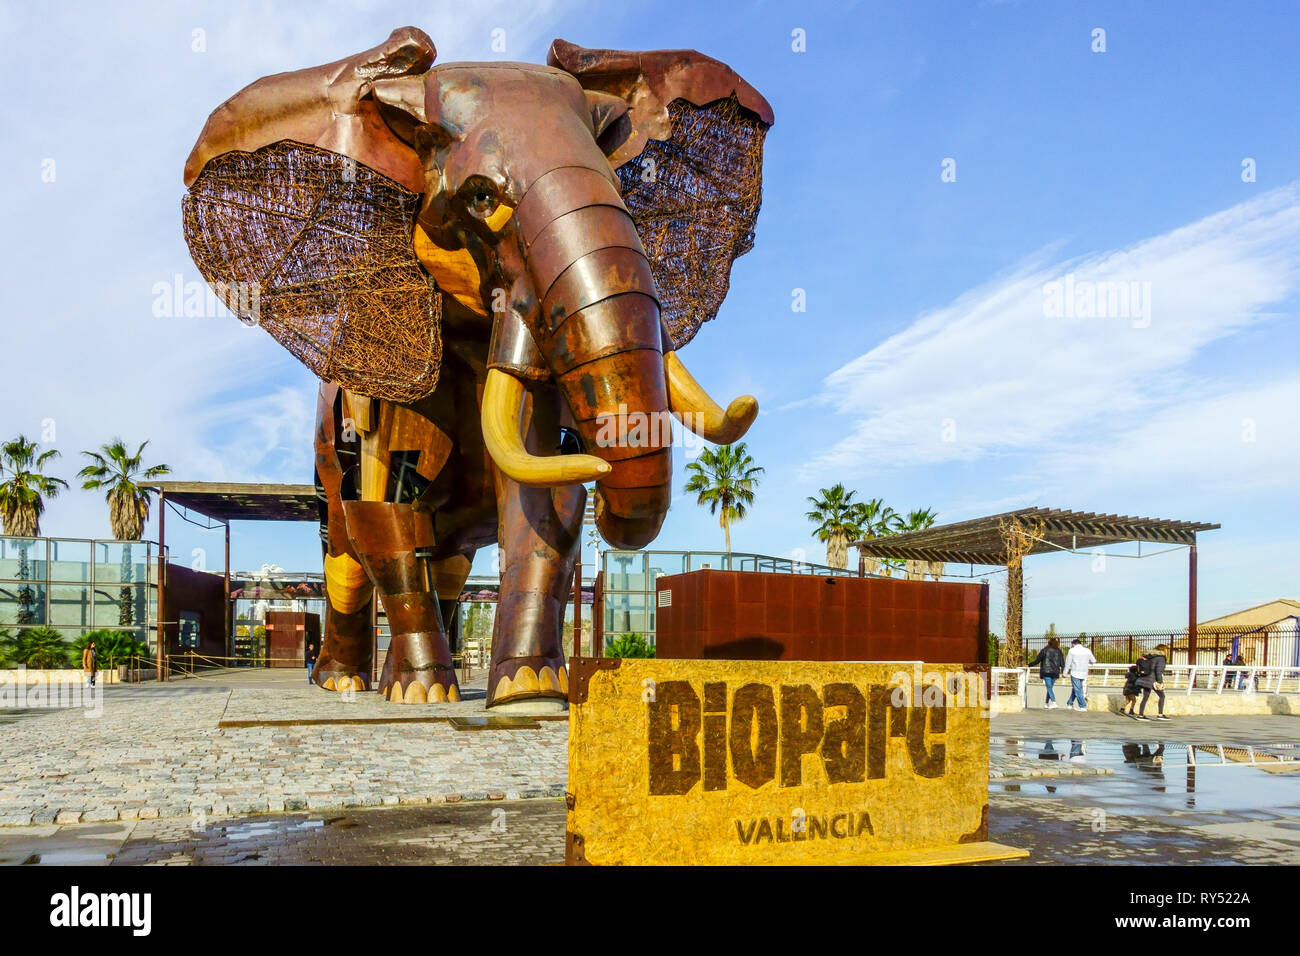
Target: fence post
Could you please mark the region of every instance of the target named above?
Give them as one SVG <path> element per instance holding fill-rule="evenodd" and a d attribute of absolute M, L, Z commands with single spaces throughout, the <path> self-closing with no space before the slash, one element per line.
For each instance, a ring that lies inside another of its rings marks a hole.
<path fill-rule="evenodd" d="M 1128 637 L 1128 661 L 1131 665 L 1134 659 L 1134 637 L 1131 633 Z"/>

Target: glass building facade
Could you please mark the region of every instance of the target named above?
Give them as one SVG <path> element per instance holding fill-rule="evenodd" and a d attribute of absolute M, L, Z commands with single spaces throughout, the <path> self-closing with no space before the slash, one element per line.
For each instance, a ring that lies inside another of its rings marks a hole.
<path fill-rule="evenodd" d="M 600 568 L 602 572 L 603 628 L 606 645 L 626 634 L 641 634 L 652 647 L 655 642 L 657 581 L 659 577 L 705 569 L 857 577 L 856 570 L 842 569 L 785 558 L 746 553 L 606 550 L 601 553 Z"/>
<path fill-rule="evenodd" d="M 129 632 L 152 648 L 156 643 L 158 546 L 155 542 L 84 539 L 0 536 L 0 628 L 15 632 L 28 627 L 47 626 L 59 631 L 69 643 L 88 631 L 106 628 Z"/>

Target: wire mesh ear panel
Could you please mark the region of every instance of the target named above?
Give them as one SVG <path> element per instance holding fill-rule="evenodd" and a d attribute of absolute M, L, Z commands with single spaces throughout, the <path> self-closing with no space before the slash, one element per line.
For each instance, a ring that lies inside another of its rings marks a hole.
<path fill-rule="evenodd" d="M 437 385 L 441 356 L 441 294 L 416 260 L 411 234 L 420 196 L 345 155 L 284 140 L 251 152 L 230 152 L 209 161 L 183 201 L 184 234 L 197 268 L 230 309 L 246 322 L 258 324 L 320 378 L 375 398 L 408 403 L 430 394 Z"/>
<path fill-rule="evenodd" d="M 642 152 L 618 168 L 623 198 L 640 235 L 658 291 L 663 318 L 677 349 L 689 343 L 704 322 L 713 319 L 728 291 L 732 260 L 752 249 L 755 223 L 761 204 L 763 143 L 769 126 L 730 95 L 700 108 L 681 98 L 669 103 L 672 133 L 668 140 L 648 140 Z"/>

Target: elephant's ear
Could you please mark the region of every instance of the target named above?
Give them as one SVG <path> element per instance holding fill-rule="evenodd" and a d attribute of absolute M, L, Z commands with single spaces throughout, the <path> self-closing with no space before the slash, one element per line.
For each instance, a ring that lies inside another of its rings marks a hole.
<path fill-rule="evenodd" d="M 407 126 L 423 121 L 422 104 L 407 88 L 423 90 L 423 77 L 434 57 L 433 45 L 421 31 L 404 27 L 379 46 L 334 64 L 262 78 L 213 112 L 185 167 L 184 234 L 199 271 L 233 312 L 250 324 L 259 324 L 319 377 L 365 395 L 395 401 L 413 401 L 434 391 L 441 359 L 441 293 L 424 272 L 415 255 L 412 233 L 424 183 L 418 155 L 402 138 Z"/>
<path fill-rule="evenodd" d="M 401 402 L 419 399 L 435 390 L 440 367 L 442 295 L 417 261 L 411 236 L 421 196 L 351 158 L 317 147 L 284 141 L 250 152 L 227 152 L 207 163 L 183 200 L 183 231 L 196 267 L 226 305 L 248 324 L 258 324 L 320 378 L 374 398 Z"/>
<path fill-rule="evenodd" d="M 704 322 L 713 319 L 728 290 L 732 261 L 752 248 L 755 223 L 761 203 L 762 153 L 765 134 L 774 121 L 770 105 L 752 86 L 721 62 L 691 50 L 640 52 L 585 49 L 558 39 L 549 50 L 548 63 L 573 75 L 589 93 L 618 97 L 627 104 L 627 112 L 600 128 L 599 141 L 620 177 L 623 199 L 637 226 L 658 289 L 663 319 L 677 349 L 689 342 Z M 601 104 L 600 96 L 593 96 L 593 114 Z"/>

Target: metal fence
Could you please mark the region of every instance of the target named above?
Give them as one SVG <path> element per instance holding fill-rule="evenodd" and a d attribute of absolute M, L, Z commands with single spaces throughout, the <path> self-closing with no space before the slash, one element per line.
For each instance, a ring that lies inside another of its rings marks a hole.
<path fill-rule="evenodd" d="M 1293 617 L 1262 626 L 1218 626 L 1197 628 L 1195 661 L 1188 660 L 1188 635 L 1186 627 L 1163 630 L 1132 630 L 1044 634 L 1024 637 L 1024 661 L 1031 659 L 1047 645 L 1049 637 L 1056 636 L 1065 652 L 1075 638 L 1081 639 L 1101 664 L 1128 664 L 1163 643 L 1170 648 L 1169 663 L 1209 666 L 1233 663 L 1265 667 L 1300 667 L 1300 621 Z M 1006 648 L 1004 642 L 994 641 L 996 660 L 1004 663 Z"/>

